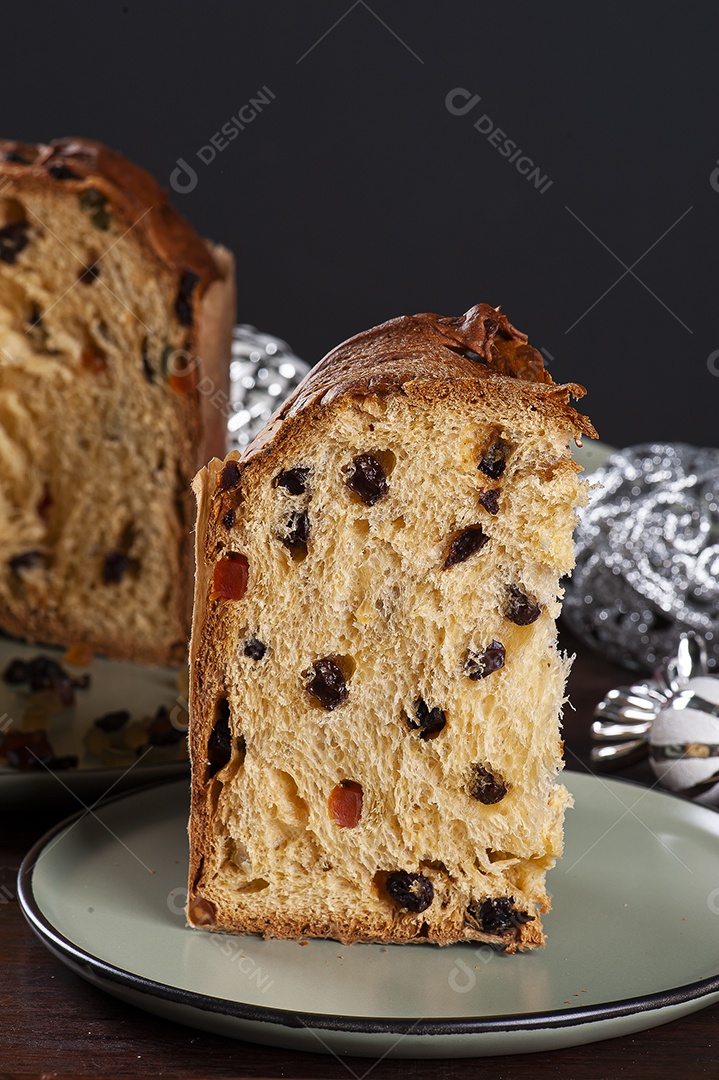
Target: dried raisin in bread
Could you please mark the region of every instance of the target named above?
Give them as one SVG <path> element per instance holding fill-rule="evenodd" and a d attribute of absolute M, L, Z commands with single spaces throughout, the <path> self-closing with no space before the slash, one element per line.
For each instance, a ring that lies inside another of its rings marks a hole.
<path fill-rule="evenodd" d="M 585 488 L 569 450 L 569 440 L 595 432 L 568 402 L 584 388 L 552 384 L 539 355 L 496 308 L 480 304 L 458 319 L 426 314 L 392 320 L 339 346 L 318 365 L 243 455 L 212 461 L 194 480 L 198 501 L 195 604 L 191 648 L 191 753 L 193 769 L 188 917 L 193 926 L 282 937 L 326 936 L 346 942 L 489 941 L 516 951 L 544 943 L 540 912 L 549 909 L 544 876 L 561 851 L 567 791 L 555 782 L 563 761 L 559 722 L 569 661 L 556 650 L 559 579 L 573 564 L 572 531 Z"/>
<path fill-rule="evenodd" d="M 66 138 L 45 146 L 0 141 L 0 627 L 13 634 L 51 644 L 85 644 L 112 657 L 163 663 L 180 658 L 188 643 L 192 598 L 192 475 L 215 453 L 225 453 L 223 408 L 234 309 L 233 260 L 225 250 L 207 245 L 169 204 L 165 193 L 147 173 L 97 142 Z"/>

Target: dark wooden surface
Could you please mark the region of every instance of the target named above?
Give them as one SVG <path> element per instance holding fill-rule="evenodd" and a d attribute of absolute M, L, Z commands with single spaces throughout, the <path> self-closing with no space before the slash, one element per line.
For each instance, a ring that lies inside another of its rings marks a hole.
<path fill-rule="evenodd" d="M 492 1080 L 556 1077 L 571 1080 L 594 1080 L 716 1077 L 719 1073 L 719 1005 L 701 1010 L 684 1019 L 629 1037 L 541 1054 L 437 1061 L 346 1059 L 258 1046 L 204 1033 L 156 1018 L 98 991 L 72 973 L 35 939 L 20 911 L 15 896 L 17 867 L 28 848 L 59 818 L 60 808 L 27 808 L 22 814 L 0 808 L 0 1080 L 8 1076 L 73 1076 L 268 1077 L 412 1078 L 417 1077 L 458 1078 L 486 1076 Z M 587 768 L 592 708 L 610 687 L 626 681 L 628 677 L 564 636 L 564 646 L 578 653 L 569 686 L 574 710 L 566 709 L 565 733 L 568 768 Z M 646 761 L 619 774 L 645 783 L 653 780 Z M 672 948 L 672 942 L 657 942 L 657 948 Z"/>

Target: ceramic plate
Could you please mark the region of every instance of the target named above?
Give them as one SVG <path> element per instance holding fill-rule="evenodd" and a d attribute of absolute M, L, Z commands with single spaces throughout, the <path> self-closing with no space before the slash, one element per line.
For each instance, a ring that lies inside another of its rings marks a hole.
<path fill-rule="evenodd" d="M 577 803 L 567 816 L 565 856 L 549 876 L 554 908 L 546 918 L 547 948 L 510 957 L 485 945 L 427 946 L 342 945 L 331 941 L 266 941 L 253 936 L 234 937 L 188 929 L 184 918 L 188 784 L 177 783 L 126 795 L 58 826 L 31 850 L 20 871 L 19 892 L 24 913 L 43 943 L 75 972 L 110 994 L 164 1017 L 217 1033 L 275 1046 L 341 1055 L 420 1057 L 478 1056 L 546 1050 L 610 1038 L 653 1027 L 719 1001 L 719 813 L 627 782 L 568 772 L 564 775 Z"/>
<path fill-rule="evenodd" d="M 42 699 L 24 684 L 12 685 L 0 677 L 0 805 L 33 799 L 45 801 L 98 798 L 110 789 L 114 792 L 160 780 L 175 778 L 189 772 L 184 739 L 170 746 L 141 745 L 137 747 L 123 745 L 123 735 L 132 723 L 154 716 L 160 706 L 164 706 L 180 727 L 187 724 L 183 696 L 178 684 L 178 672 L 170 669 L 144 667 L 135 664 L 96 659 L 86 668 L 65 663 L 63 650 L 27 644 L 0 637 L 0 675 L 15 660 L 29 661 L 40 655 L 59 662 L 67 673 L 76 679 L 89 675 L 89 687 L 74 691 L 75 703 L 44 718 Z M 5 736 L 20 731 L 31 730 L 44 725 L 55 757 L 77 757 L 77 764 L 57 770 L 45 768 L 38 761 L 30 771 L 9 766 L 4 756 Z M 130 712 L 130 719 L 110 740 L 114 745 L 94 754 L 89 752 L 84 738 L 96 719 L 121 710 Z M 41 716 L 34 718 L 32 710 L 37 707 Z"/>

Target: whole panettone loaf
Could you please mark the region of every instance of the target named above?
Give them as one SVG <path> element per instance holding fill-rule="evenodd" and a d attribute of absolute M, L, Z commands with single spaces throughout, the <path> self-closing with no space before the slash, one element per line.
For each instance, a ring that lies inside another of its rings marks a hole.
<path fill-rule="evenodd" d="M 192 475 L 214 453 L 225 453 L 225 415 L 218 405 L 228 378 L 230 337 L 234 314 L 232 259 L 225 250 L 207 245 L 169 204 L 165 193 L 146 172 L 97 142 L 68 138 L 43 146 L 0 141 L 0 628 L 44 643 L 81 644 L 114 657 L 161 663 L 180 658 L 188 643 L 192 593 Z"/>
<path fill-rule="evenodd" d="M 333 351 L 312 372 L 244 455 L 213 461 L 194 480 L 198 501 L 196 589 L 191 654 L 191 753 L 193 766 L 188 917 L 193 926 L 282 937 L 327 936 L 346 942 L 490 941 L 515 951 L 544 943 L 540 912 L 549 909 L 544 876 L 561 851 L 566 790 L 555 782 L 563 761 L 559 721 L 569 663 L 555 647 L 561 578 L 573 565 L 572 529 L 585 492 L 569 450 L 570 440 L 595 431 L 568 403 L 583 387 L 553 385 L 539 355 L 496 308 L 480 304 L 458 319 L 426 314 L 399 318 L 353 338 Z"/>

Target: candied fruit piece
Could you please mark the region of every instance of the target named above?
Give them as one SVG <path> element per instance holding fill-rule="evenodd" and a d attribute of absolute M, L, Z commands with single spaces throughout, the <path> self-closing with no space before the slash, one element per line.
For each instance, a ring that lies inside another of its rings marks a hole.
<path fill-rule="evenodd" d="M 213 574 L 213 585 L 211 595 L 211 599 L 239 600 L 243 598 L 247 588 L 249 573 L 249 566 L 247 558 L 243 554 L 231 552 L 215 563 Z"/>
<path fill-rule="evenodd" d="M 230 460 L 224 466 L 221 472 L 219 480 L 219 488 L 224 491 L 232 490 L 238 486 L 240 479 L 240 469 L 237 460 Z"/>
<path fill-rule="evenodd" d="M 489 771 L 486 767 L 479 763 L 473 764 L 469 788 L 469 794 L 483 805 L 493 805 L 501 801 L 506 795 L 508 791 L 507 785 L 501 777 Z"/>
<path fill-rule="evenodd" d="M 509 588 L 509 598 L 505 612 L 507 618 L 517 625 L 522 626 L 529 625 L 538 619 L 541 613 L 541 606 L 516 586 L 512 585 Z"/>
<path fill-rule="evenodd" d="M 432 904 L 434 897 L 434 888 L 431 881 L 424 875 L 401 870 L 389 874 L 386 881 L 386 891 L 397 904 L 415 913 L 420 913 L 424 911 Z"/>
<path fill-rule="evenodd" d="M 0 757 L 5 758 L 9 767 L 24 771 L 41 769 L 43 764 L 53 756 L 53 750 L 45 732 L 40 730 L 19 732 L 7 732 L 0 735 Z"/>
<path fill-rule="evenodd" d="M 489 898 L 480 903 L 473 903 L 468 906 L 467 911 L 471 918 L 476 921 L 484 932 L 492 934 L 500 934 L 534 920 L 534 916 L 514 909 L 514 897 L 500 897 L 498 898 Z"/>
<path fill-rule="evenodd" d="M 493 639 L 483 652 L 476 653 L 469 649 L 464 668 L 469 678 L 474 681 L 483 679 L 504 667 L 506 654 L 504 644 Z"/>
<path fill-rule="evenodd" d="M 79 667 L 89 666 L 93 662 L 94 654 L 92 648 L 86 644 L 76 644 L 68 648 L 63 657 L 64 662 Z"/>
<path fill-rule="evenodd" d="M 437 707 L 429 709 L 424 699 L 420 698 L 415 703 L 415 710 L 416 722 L 411 717 L 407 717 L 409 726 L 415 730 L 419 729 L 421 739 L 426 740 L 443 730 L 446 724 L 446 715 L 444 711 Z"/>
<path fill-rule="evenodd" d="M 485 546 L 489 538 L 480 525 L 474 525 L 462 531 L 451 543 L 447 556 L 442 569 L 446 569 L 465 561 L 473 554 Z"/>
<path fill-rule="evenodd" d="M 244 655 L 255 661 L 261 660 L 265 655 L 268 647 L 259 639 L 252 637 L 245 643 L 243 651 Z"/>
<path fill-rule="evenodd" d="M 498 513 L 499 505 L 499 497 L 501 493 L 501 489 L 497 488 L 479 492 L 479 502 L 488 513 L 495 515 Z"/>
<path fill-rule="evenodd" d="M 217 701 L 216 712 L 217 717 L 208 741 L 206 764 L 206 780 L 213 777 L 230 761 L 232 750 L 232 742 L 229 721 L 230 715 L 229 702 L 226 698 L 222 698 Z"/>
<path fill-rule="evenodd" d="M 331 711 L 346 701 L 349 695 L 349 691 L 342 671 L 336 662 L 330 657 L 324 657 L 315 662 L 309 676 L 306 688 L 309 694 L 313 697 L 327 710 Z"/>
<path fill-rule="evenodd" d="M 273 479 L 273 485 L 283 487 L 292 495 L 299 495 L 305 493 L 307 489 L 307 483 L 311 470 L 307 467 L 298 466 L 288 470 L 283 470 Z"/>
<path fill-rule="evenodd" d="M 331 818 L 337 826 L 345 828 L 353 828 L 358 824 L 361 816 L 363 803 L 363 790 L 360 784 L 351 780 L 343 780 L 332 789 L 328 801 L 328 807 Z"/>
<path fill-rule="evenodd" d="M 372 455 L 367 453 L 356 456 L 351 463 L 353 467 L 346 480 L 346 485 L 357 494 L 365 505 L 372 506 L 387 495 L 389 488 L 385 472 L 380 462 Z"/>

